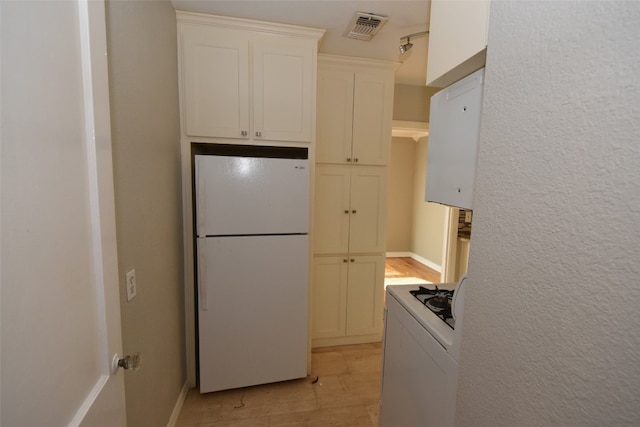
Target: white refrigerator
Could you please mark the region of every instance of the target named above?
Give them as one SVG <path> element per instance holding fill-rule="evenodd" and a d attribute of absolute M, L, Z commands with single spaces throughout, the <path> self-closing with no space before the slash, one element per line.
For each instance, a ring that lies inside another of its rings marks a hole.
<path fill-rule="evenodd" d="M 199 386 L 202 393 L 305 377 L 307 373 L 309 248 L 308 243 L 309 211 L 309 167 L 306 149 L 284 149 L 257 147 L 247 153 L 245 146 L 242 155 L 233 155 L 234 150 L 227 150 L 224 155 L 194 155 L 195 210 L 196 215 L 199 369 Z"/>

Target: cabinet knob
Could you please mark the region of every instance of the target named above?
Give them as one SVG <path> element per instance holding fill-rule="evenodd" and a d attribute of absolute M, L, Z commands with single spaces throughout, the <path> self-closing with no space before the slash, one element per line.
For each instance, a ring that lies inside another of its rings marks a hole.
<path fill-rule="evenodd" d="M 358 162 L 358 158 L 354 158 L 353 162 L 354 160 L 354 162 Z"/>
<path fill-rule="evenodd" d="M 355 214 L 356 214 L 356 210 L 352 210 L 352 213 Z"/>
<path fill-rule="evenodd" d="M 347 158 L 346 160 L 347 162 L 351 162 L 351 158 Z"/>
<path fill-rule="evenodd" d="M 355 259 L 351 258 L 350 261 L 350 262 L 354 263 L 352 262 L 355 262 Z"/>
<path fill-rule="evenodd" d="M 249 133 L 245 130 L 242 130 L 241 133 L 242 136 L 247 136 L 248 134 Z"/>
<path fill-rule="evenodd" d="M 349 261 L 347 259 L 343 259 L 343 263 L 347 263 Z"/>
<path fill-rule="evenodd" d="M 345 210 L 344 213 L 347 214 L 349 213 L 349 210 Z"/>
<path fill-rule="evenodd" d="M 260 131 L 256 131 L 255 135 L 257 136 L 255 137 L 260 137 L 262 136 Z"/>

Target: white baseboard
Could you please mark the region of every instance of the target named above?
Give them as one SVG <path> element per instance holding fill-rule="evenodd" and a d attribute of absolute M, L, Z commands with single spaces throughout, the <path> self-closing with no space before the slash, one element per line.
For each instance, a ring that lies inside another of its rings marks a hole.
<path fill-rule="evenodd" d="M 410 252 L 387 252 L 386 255 L 387 258 L 410 257 L 412 257 L 412 253 Z"/>
<path fill-rule="evenodd" d="M 169 420 L 166 427 L 175 427 L 177 422 L 183 405 L 187 395 L 189 388 L 188 380 L 184 385 L 179 395 Z"/>
<path fill-rule="evenodd" d="M 387 252 L 386 255 L 387 258 L 409 257 L 427 266 L 440 273 L 442 273 L 442 266 L 431 261 L 425 258 L 411 252 Z"/>

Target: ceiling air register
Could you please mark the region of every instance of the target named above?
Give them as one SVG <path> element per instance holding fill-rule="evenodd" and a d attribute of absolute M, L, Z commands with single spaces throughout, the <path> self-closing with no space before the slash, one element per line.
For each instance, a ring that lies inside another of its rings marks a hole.
<path fill-rule="evenodd" d="M 384 16 L 371 13 L 360 12 L 356 12 L 354 16 L 349 24 L 345 33 L 345 37 L 367 41 L 371 39 L 388 20 L 388 18 Z"/>

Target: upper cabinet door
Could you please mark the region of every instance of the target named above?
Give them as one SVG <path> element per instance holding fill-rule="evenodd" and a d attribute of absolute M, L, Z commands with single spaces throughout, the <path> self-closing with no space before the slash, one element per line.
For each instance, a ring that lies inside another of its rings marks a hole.
<path fill-rule="evenodd" d="M 353 146 L 352 151 L 354 164 L 378 165 L 384 165 L 388 163 L 391 137 L 391 122 L 393 103 L 393 81 L 379 76 L 365 73 L 356 73 L 355 78 L 353 109 Z"/>
<path fill-rule="evenodd" d="M 430 130 L 427 161 L 427 173 L 425 189 L 425 200 L 473 210 L 473 193 L 475 178 L 484 84 L 484 69 L 481 69 L 432 96 L 430 110 Z"/>
<path fill-rule="evenodd" d="M 189 136 L 204 137 L 247 138 L 249 130 L 249 84 L 248 41 L 242 32 L 225 30 L 197 25 L 184 25 L 182 29 L 183 57 L 183 76 L 185 133 Z"/>
<path fill-rule="evenodd" d="M 353 110 L 354 76 L 354 71 L 327 68 L 320 66 L 318 75 L 317 138 L 316 161 L 320 163 L 351 163 L 352 152 Z"/>
<path fill-rule="evenodd" d="M 488 40 L 488 31 L 490 0 L 459 1 L 451 0 L 431 0 L 429 50 L 427 69 L 427 77 L 426 81 L 428 86 L 446 87 L 485 65 L 486 51 Z"/>
<path fill-rule="evenodd" d="M 307 45 L 297 45 L 280 41 L 276 44 L 259 40 L 253 43 L 253 111 L 254 117 L 253 138 L 284 141 L 312 142 L 314 112 L 314 79 L 315 51 Z"/>
<path fill-rule="evenodd" d="M 316 163 L 364 165 L 387 165 L 391 139 L 391 131 L 394 85 L 394 73 L 397 64 L 381 61 L 324 55 L 319 57 L 318 80 L 317 145 Z"/>

